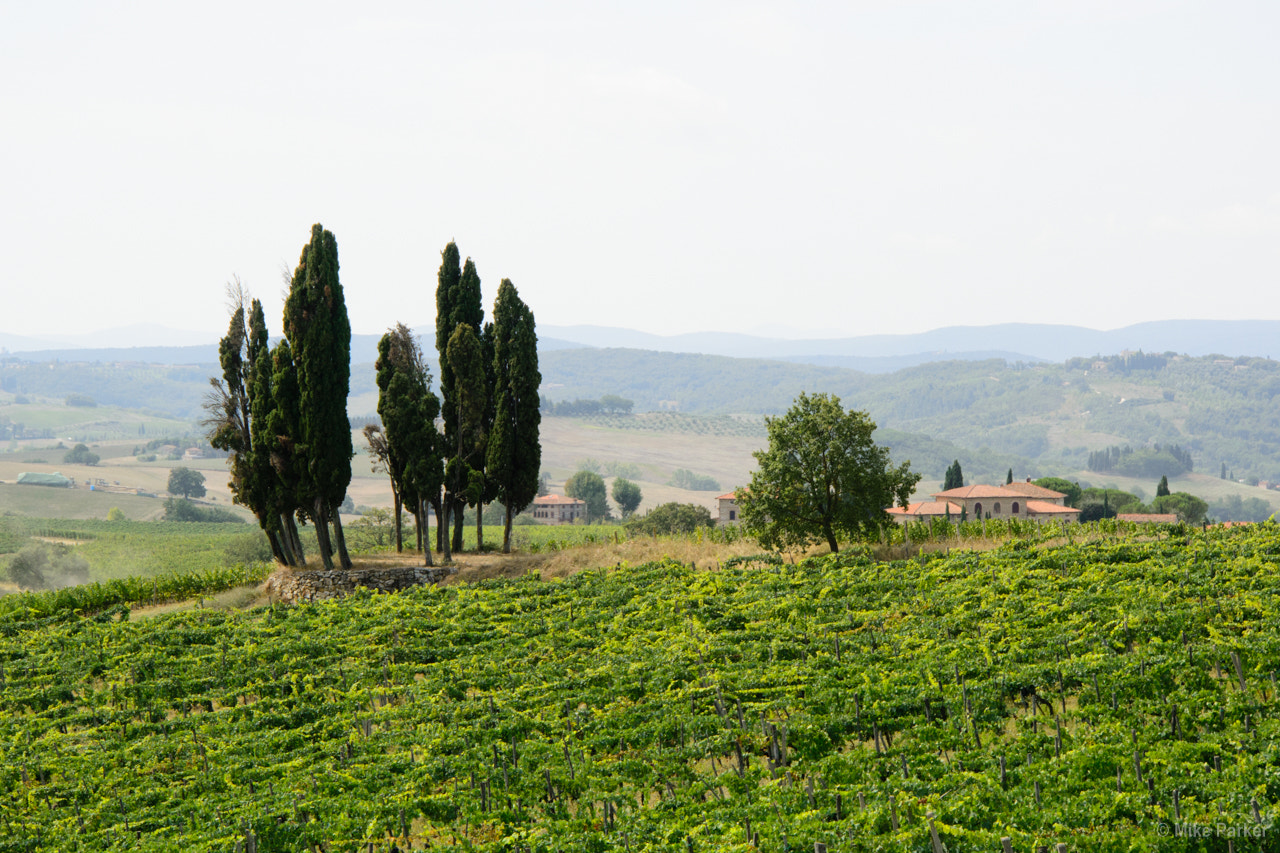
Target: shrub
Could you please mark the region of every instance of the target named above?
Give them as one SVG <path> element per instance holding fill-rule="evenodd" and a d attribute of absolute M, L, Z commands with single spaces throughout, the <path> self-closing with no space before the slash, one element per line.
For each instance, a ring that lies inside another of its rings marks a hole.
<path fill-rule="evenodd" d="M 89 578 L 89 566 L 86 560 L 65 546 L 37 543 L 25 547 L 11 559 L 8 569 L 10 579 L 24 589 L 38 590 L 43 589 L 53 589 L 87 583 Z"/>

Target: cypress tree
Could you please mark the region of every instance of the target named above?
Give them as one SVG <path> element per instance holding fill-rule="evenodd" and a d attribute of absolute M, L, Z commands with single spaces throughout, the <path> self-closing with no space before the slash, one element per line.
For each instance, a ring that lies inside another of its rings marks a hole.
<path fill-rule="evenodd" d="M 484 415 L 488 402 L 482 346 L 473 328 L 468 323 L 460 323 L 455 327 L 446 349 L 446 357 L 454 376 L 454 391 L 446 406 L 453 418 L 455 429 L 445 473 L 445 497 L 443 503 L 446 515 L 440 524 L 447 528 L 451 513 L 461 514 L 462 507 L 477 500 L 483 486 L 483 474 L 472 467 L 470 462 L 484 446 Z M 460 550 L 460 541 L 455 537 L 451 546 L 443 549 L 447 560 L 452 550 Z M 457 526 L 454 534 L 460 533 L 461 527 Z"/>
<path fill-rule="evenodd" d="M 1007 474 L 1006 485 L 1012 484 L 1013 480 L 1013 475 L 1012 470 L 1010 467 Z"/>
<path fill-rule="evenodd" d="M 1156 497 L 1162 497 L 1170 494 L 1170 491 L 1167 476 L 1162 475 L 1156 490 Z"/>
<path fill-rule="evenodd" d="M 387 467 L 392 479 L 396 503 L 396 528 L 397 550 L 402 548 L 399 514 L 402 503 L 415 515 L 418 544 L 424 553 L 426 564 L 431 566 L 431 549 L 426 530 L 428 496 L 439 493 L 442 477 L 439 449 L 440 437 L 434 426 L 440 411 L 439 401 L 430 388 L 430 375 L 417 340 L 405 324 L 398 324 L 379 341 L 376 367 L 379 392 L 378 411 L 385 429 Z"/>
<path fill-rule="evenodd" d="M 503 279 L 494 307 L 493 342 L 493 359 L 495 415 L 487 449 L 488 479 L 498 487 L 496 497 L 505 507 L 503 553 L 510 553 L 513 516 L 527 507 L 538 494 L 541 456 L 539 436 L 540 420 L 540 403 L 538 392 L 541 381 L 538 365 L 536 328 L 533 314 L 523 302 L 509 279 Z"/>
<path fill-rule="evenodd" d="M 274 559 L 283 564 L 294 565 L 293 556 L 280 539 L 278 519 L 269 498 L 276 478 L 264 438 L 265 421 L 260 420 L 260 413 L 270 407 L 270 382 L 260 383 L 259 367 L 266 355 L 268 333 L 260 300 L 252 299 L 247 324 L 245 303 L 249 296 L 237 280 L 229 289 L 232 303 L 231 318 L 227 334 L 220 341 L 218 354 L 223 378 L 210 380 L 214 390 L 206 401 L 208 437 L 211 445 L 229 452 L 230 488 L 235 502 L 250 509 L 267 535 Z"/>
<path fill-rule="evenodd" d="M 336 238 L 318 223 L 312 227 L 311 239 L 303 250 L 286 299 L 284 315 L 285 332 L 291 344 L 297 374 L 301 416 L 297 440 L 306 460 L 300 485 L 300 500 L 315 524 L 321 556 L 326 568 L 332 568 L 335 549 L 342 569 L 351 569 L 338 510 L 351 479 L 352 440 L 346 407 L 349 390 L 350 360 L 350 327 L 338 273 L 339 268 Z M 332 523 L 334 537 L 331 543 L 328 527 Z"/>
<path fill-rule="evenodd" d="M 460 394 L 478 393 L 488 397 L 486 369 L 482 366 L 478 378 L 472 376 L 475 388 L 462 390 L 447 351 L 457 327 L 464 325 L 470 328 L 481 350 L 480 361 L 483 366 L 483 310 L 481 302 L 481 281 L 473 261 L 469 257 L 461 267 L 456 243 L 450 242 L 444 249 L 437 279 L 436 345 L 440 363 L 442 407 L 446 445 L 454 454 L 459 441 L 457 420 L 459 409 L 456 399 Z M 483 438 L 474 445 L 469 437 L 467 464 L 469 477 L 478 478 L 473 487 L 461 491 L 449 489 L 455 504 L 445 510 L 454 519 L 452 550 L 462 550 L 462 508 L 469 502 L 476 504 L 478 513 L 486 491 L 483 481 L 484 455 Z M 482 410 L 479 416 L 483 422 L 486 413 Z"/>

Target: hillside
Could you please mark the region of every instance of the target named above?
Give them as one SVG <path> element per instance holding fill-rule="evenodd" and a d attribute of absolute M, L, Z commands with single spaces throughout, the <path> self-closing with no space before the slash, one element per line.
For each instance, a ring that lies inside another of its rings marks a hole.
<path fill-rule="evenodd" d="M 555 402 L 615 395 L 632 400 L 637 413 L 675 410 L 696 416 L 759 416 L 782 413 L 800 391 L 834 393 L 848 406 L 867 410 L 883 431 L 914 447 L 908 455 L 927 471 L 959 458 L 974 478 L 989 479 L 1012 467 L 1019 476 L 1074 475 L 1086 468 L 1090 452 L 1110 446 L 1177 445 L 1191 452 L 1195 471 L 1218 474 L 1224 464 L 1237 480 L 1280 481 L 1280 423 L 1274 416 L 1274 400 L 1280 389 L 1280 363 L 1269 359 L 1141 353 L 1030 363 L 999 359 L 939 361 L 879 374 L 794 362 L 641 350 L 569 348 L 541 352 L 542 395 Z M 197 419 L 213 367 L 20 361 L 12 357 L 0 362 L 0 439 L 16 423 L 52 430 L 75 424 L 75 440 L 122 438 L 133 428 L 139 436 Z M 371 364 L 359 363 L 353 367 L 349 412 L 356 418 L 373 414 L 377 398 Z M 53 412 L 74 394 L 98 406 Z M 127 419 L 109 411 L 135 410 Z M 149 418 L 169 425 L 137 423 Z"/>

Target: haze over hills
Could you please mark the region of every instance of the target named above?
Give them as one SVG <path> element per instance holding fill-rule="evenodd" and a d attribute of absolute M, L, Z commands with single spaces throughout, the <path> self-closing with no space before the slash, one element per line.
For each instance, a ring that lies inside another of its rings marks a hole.
<path fill-rule="evenodd" d="M 915 334 L 806 339 L 773 337 L 725 332 L 704 332 L 665 336 L 616 327 L 539 325 L 539 346 L 546 351 L 587 347 L 616 348 L 781 360 L 880 373 L 933 361 L 1002 359 L 1012 362 L 1060 362 L 1073 357 L 1117 354 L 1124 351 L 1173 352 L 1188 355 L 1261 356 L 1280 355 L 1280 320 L 1171 320 L 1142 323 L 1111 330 L 1097 330 L 1077 326 L 1013 323 L 985 326 L 952 326 Z M 128 361 L 177 364 L 217 363 L 216 340 L 201 342 L 199 334 L 150 325 L 107 330 L 89 335 L 33 338 L 0 331 L 0 350 L 30 360 Z M 352 336 L 352 363 L 358 364 L 375 361 L 378 335 Z M 434 339 L 434 326 L 416 327 L 428 350 Z"/>

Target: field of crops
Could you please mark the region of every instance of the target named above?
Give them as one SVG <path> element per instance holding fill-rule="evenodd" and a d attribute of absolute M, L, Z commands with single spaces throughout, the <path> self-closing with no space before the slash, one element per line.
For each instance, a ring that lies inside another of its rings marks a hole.
<path fill-rule="evenodd" d="M 517 580 L 235 613 L 195 610 L 133 622 L 117 609 L 89 619 L 66 611 L 35 626 L 0 622 L 0 850 L 379 850 L 447 847 L 484 850 L 802 850 L 969 851 L 1065 844 L 1068 851 L 1277 849 L 1273 821 L 1280 798 L 1280 718 L 1274 670 L 1280 665 L 1280 530 L 1270 524 L 1139 541 L 1124 537 L 1045 549 L 1015 540 L 998 549 L 882 564 L 848 553 L 790 565 L 760 560 L 702 572 L 668 562 L 583 573 L 563 581 Z"/>
<path fill-rule="evenodd" d="M 69 546 L 89 563 L 91 580 L 101 582 L 130 577 L 151 577 L 202 572 L 222 568 L 237 561 L 237 556 L 248 540 L 257 540 L 261 535 L 256 525 L 174 522 L 110 521 L 87 519 L 46 519 L 11 516 L 0 518 L 0 555 L 10 554 L 36 541 L 55 542 Z M 6 561 L 0 556 L 0 566 Z"/>

